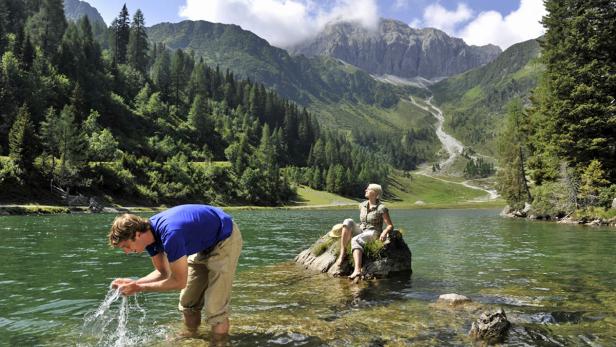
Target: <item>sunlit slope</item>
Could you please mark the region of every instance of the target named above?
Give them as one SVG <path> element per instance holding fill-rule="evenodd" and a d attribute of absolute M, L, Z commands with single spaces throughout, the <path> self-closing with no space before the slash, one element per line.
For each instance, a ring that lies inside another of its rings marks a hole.
<path fill-rule="evenodd" d="M 459 183 L 449 182 L 417 174 L 406 174 L 396 170 L 390 177 L 384 201 L 390 206 L 397 208 L 476 207 L 492 207 L 505 205 L 501 200 L 486 202 L 479 201 L 487 196 L 486 192 L 481 190 L 468 188 Z M 295 206 L 345 206 L 353 208 L 357 202 L 364 200 L 359 196 L 354 200 L 326 192 L 318 191 L 305 187 L 299 187 L 298 192 L 298 198 Z"/>
<path fill-rule="evenodd" d="M 445 129 L 466 145 L 473 147 L 483 153 L 494 154 L 495 145 L 495 139 L 501 127 L 506 111 L 505 105 L 512 99 L 516 97 L 527 99 L 531 91 L 535 87 L 544 68 L 538 58 L 540 54 L 540 48 L 538 40 L 530 40 L 511 46 L 506 50 L 494 61 L 482 67 L 444 80 L 434 85 L 430 88 L 434 94 L 434 102 L 443 110 L 445 118 Z"/>

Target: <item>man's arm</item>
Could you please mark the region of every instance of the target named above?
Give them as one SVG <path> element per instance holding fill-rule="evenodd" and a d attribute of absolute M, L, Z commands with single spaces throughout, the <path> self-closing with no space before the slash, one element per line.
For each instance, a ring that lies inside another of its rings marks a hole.
<path fill-rule="evenodd" d="M 184 256 L 169 264 L 163 253 L 161 253 L 151 258 L 156 269 L 156 270 L 143 278 L 131 283 L 124 284 L 119 287 L 121 292 L 126 295 L 131 295 L 141 291 L 166 291 L 183 289 L 186 286 L 188 274 L 188 268 L 187 257 Z M 168 267 L 168 272 L 164 273 L 166 263 Z M 148 282 L 144 282 L 141 280 L 152 280 Z M 163 277 L 166 273 L 167 277 Z"/>
<path fill-rule="evenodd" d="M 154 271 L 144 277 L 140 278 L 136 281 L 138 284 L 154 282 L 159 281 L 165 279 L 169 277 L 170 271 L 170 266 L 164 252 L 161 252 L 151 257 L 151 260 L 154 267 Z"/>
<path fill-rule="evenodd" d="M 117 288 L 121 286 L 132 282 L 141 283 L 146 283 L 158 281 L 162 280 L 168 277 L 170 272 L 169 264 L 165 255 L 162 252 L 150 257 L 154 267 L 154 271 L 147 275 L 143 277 L 136 280 L 131 278 L 119 278 L 115 279 L 112 283 L 112 288 Z"/>

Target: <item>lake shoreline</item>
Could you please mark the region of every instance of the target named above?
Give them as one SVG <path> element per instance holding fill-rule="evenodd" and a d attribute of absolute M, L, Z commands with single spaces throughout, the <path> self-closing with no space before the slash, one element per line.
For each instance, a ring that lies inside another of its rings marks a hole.
<path fill-rule="evenodd" d="M 30 204 L 8 204 L 4 205 L 0 205 L 0 216 L 19 215 L 38 215 L 61 214 L 86 214 L 105 213 L 109 214 L 130 213 L 149 213 L 158 212 L 166 209 L 172 206 L 118 206 L 104 207 L 102 211 L 98 212 L 92 212 L 88 206 L 73 206 Z M 498 202 L 473 202 L 424 204 L 420 205 L 416 204 L 384 201 L 387 206 L 394 209 L 491 209 L 502 208 L 502 203 Z M 339 204 L 301 205 L 265 206 L 218 206 L 226 210 L 230 211 L 247 210 L 333 210 L 354 210 L 358 208 L 359 200 L 357 203 Z"/>
<path fill-rule="evenodd" d="M 500 214 L 503 218 L 517 219 L 541 222 L 549 222 L 566 225 L 577 225 L 594 227 L 595 226 L 599 226 L 616 227 L 616 217 L 609 218 L 605 218 L 598 216 L 585 216 L 581 218 L 574 217 L 573 214 L 568 215 L 562 218 L 550 216 L 538 216 L 526 213 L 526 212 L 518 210 L 513 210 L 506 206 Z"/>

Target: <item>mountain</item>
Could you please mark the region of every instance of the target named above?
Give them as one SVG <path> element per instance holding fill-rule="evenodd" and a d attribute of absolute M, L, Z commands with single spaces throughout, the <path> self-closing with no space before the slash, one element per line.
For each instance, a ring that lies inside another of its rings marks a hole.
<path fill-rule="evenodd" d="M 339 22 L 327 25 L 315 38 L 289 48 L 290 52 L 295 55 L 318 56 L 329 56 L 343 60 L 373 74 L 382 75 L 388 74 L 408 78 L 417 77 L 432 78 L 450 76 L 484 65 L 495 59 L 501 52 L 500 48 L 493 45 L 479 46 L 469 46 L 461 39 L 451 37 L 439 30 L 430 28 L 422 29 L 415 29 L 400 21 L 385 19 L 381 19 L 377 29 L 372 31 L 363 27 L 357 23 L 345 22 Z"/>
<path fill-rule="evenodd" d="M 540 48 L 538 38 L 513 45 L 506 50 L 496 59 L 487 65 L 441 81 L 430 88 L 434 95 L 434 100 L 444 112 L 446 120 L 445 125 L 454 135 L 464 143 L 472 146 L 486 153 L 494 154 L 494 142 L 506 113 L 505 106 L 509 100 L 515 97 L 527 99 L 531 91 L 537 84 L 539 78 L 544 69 L 543 64 L 539 62 Z"/>
<path fill-rule="evenodd" d="M 64 0 L 64 9 L 67 20 L 78 21 L 82 16 L 87 16 L 90 21 L 92 25 L 99 24 L 103 24 L 106 28 L 106 24 L 103 18 L 96 8 L 92 7 L 91 5 L 86 2 L 77 0 Z"/>
<path fill-rule="evenodd" d="M 397 86 L 377 81 L 367 72 L 334 58 L 320 57 L 290 56 L 287 51 L 272 46 L 265 40 L 239 26 L 201 21 L 185 21 L 178 23 L 160 23 L 147 29 L 149 39 L 153 42 L 163 43 L 171 49 L 182 49 L 194 52 L 197 57 L 202 57 L 209 66 L 218 66 L 224 70 L 228 69 L 238 76 L 250 78 L 274 89 L 281 95 L 309 108 L 318 115 L 325 124 L 353 128 L 361 127 L 369 123 L 358 122 L 363 116 L 370 117 L 376 113 L 384 114 L 395 112 L 395 107 L 401 99 L 411 93 L 426 94 L 421 89 L 407 86 Z M 380 122 L 381 127 L 388 122 Z"/>

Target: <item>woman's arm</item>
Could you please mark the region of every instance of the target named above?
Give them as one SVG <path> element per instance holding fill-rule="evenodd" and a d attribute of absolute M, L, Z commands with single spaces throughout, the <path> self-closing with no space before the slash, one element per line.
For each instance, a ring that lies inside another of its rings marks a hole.
<path fill-rule="evenodd" d="M 388 234 L 394 227 L 390 217 L 388 211 L 384 211 L 382 216 L 383 216 L 384 223 L 387 225 L 383 230 L 380 236 L 380 240 L 383 241 L 386 239 Z"/>

